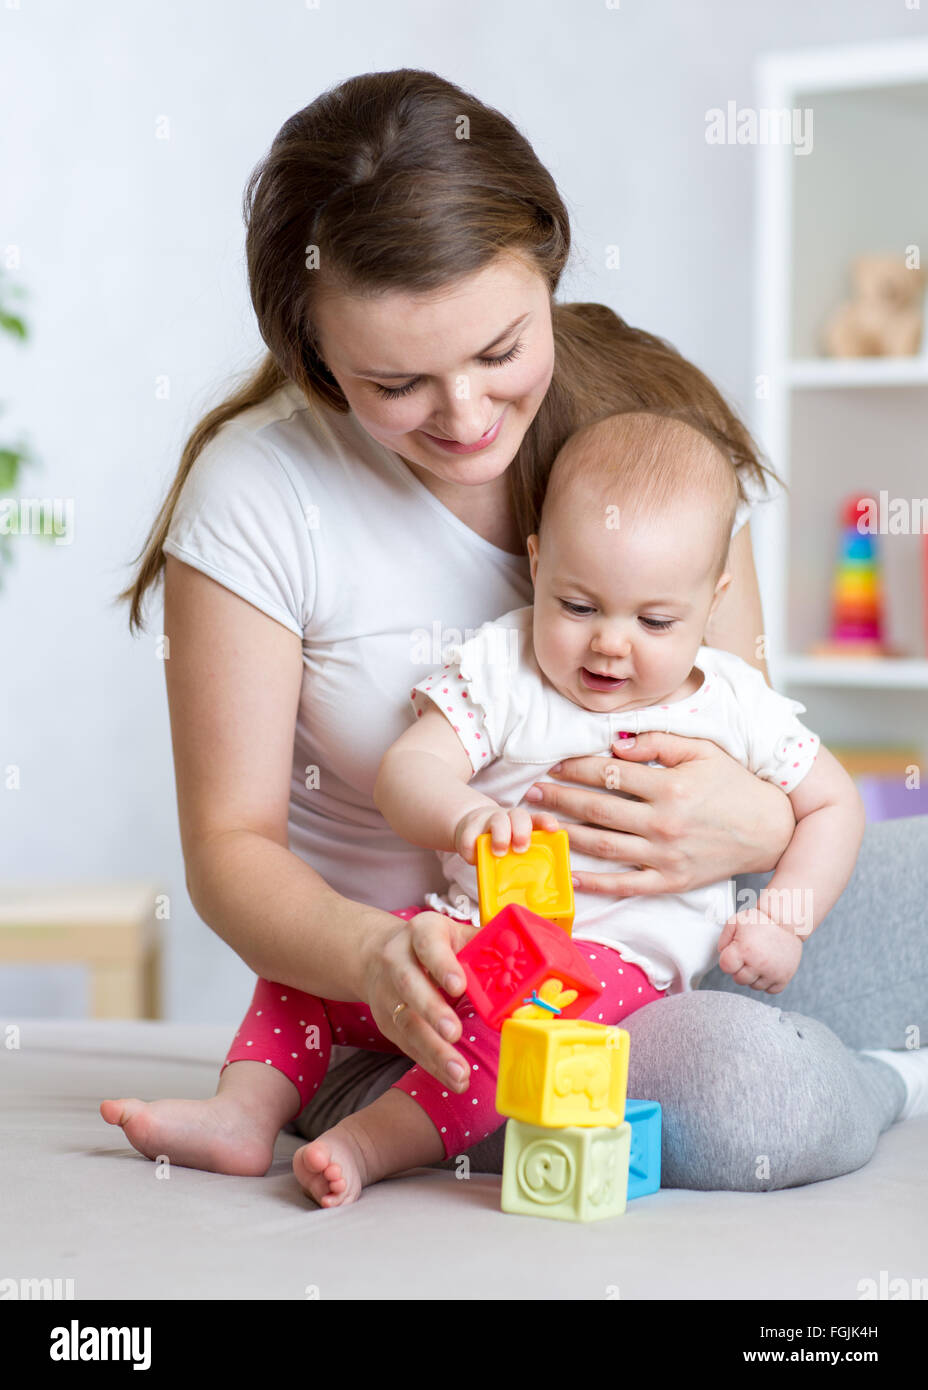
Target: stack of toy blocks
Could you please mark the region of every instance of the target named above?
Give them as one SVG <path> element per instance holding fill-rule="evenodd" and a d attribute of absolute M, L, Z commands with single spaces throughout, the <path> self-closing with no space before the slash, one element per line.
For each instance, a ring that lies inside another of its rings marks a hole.
<path fill-rule="evenodd" d="M 491 1026 L 502 1030 L 496 1108 L 507 1117 L 501 1206 L 503 1211 L 587 1222 L 624 1213 L 627 1200 L 657 1190 L 660 1185 L 660 1106 L 655 1102 L 626 1100 L 630 1034 L 621 1028 L 580 1019 L 604 988 L 570 937 L 574 910 L 566 830 L 552 832 L 533 831 L 527 851 L 493 856 L 488 833 L 478 838 L 476 855 L 482 928 L 459 954 L 474 1007 Z"/>

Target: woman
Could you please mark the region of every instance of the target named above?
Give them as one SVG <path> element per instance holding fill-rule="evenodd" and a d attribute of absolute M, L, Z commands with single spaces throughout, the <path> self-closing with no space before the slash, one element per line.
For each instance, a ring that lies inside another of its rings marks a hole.
<path fill-rule="evenodd" d="M 247 251 L 252 300 L 269 354 L 259 372 L 194 431 L 129 591 L 136 628 L 144 595 L 164 567 L 168 689 L 187 886 L 198 912 L 261 977 L 333 1000 L 365 1000 L 382 1033 L 434 1075 L 457 1087 L 459 1022 L 435 987 L 455 972 L 460 925 L 436 913 L 419 912 L 409 924 L 390 912 L 442 884 L 436 855 L 396 839 L 370 799 L 381 754 L 407 723 L 408 687 L 443 660 L 443 646 L 532 597 L 524 539 L 534 528 L 547 469 L 562 441 L 582 423 L 619 409 L 682 397 L 679 356 L 600 306 L 552 304 L 569 251 L 569 219 L 552 180 L 511 122 L 433 73 L 405 70 L 357 77 L 326 93 L 286 123 L 246 189 Z M 665 1184 L 740 1188 L 788 1186 L 860 1167 L 907 1100 L 906 1084 L 887 1062 L 849 1052 L 827 1028 L 733 994 L 706 992 L 672 997 L 632 1015 L 631 1093 L 665 1101 Z M 603 872 L 582 885 L 610 895 L 680 891 L 738 873 L 772 870 L 795 825 L 788 799 L 709 743 L 649 734 L 613 760 L 572 758 L 556 779 L 539 782 L 539 805 L 580 818 L 570 840 L 603 860 Z M 730 552 L 734 582 L 706 639 L 762 667 L 755 639 L 764 630 L 745 514 L 764 477 L 749 436 L 707 381 L 694 412 L 726 438 L 745 494 Z M 249 1124 L 232 1079 L 251 1061 L 228 1067 L 210 1112 L 217 1147 L 201 1164 L 226 1171 L 264 1171 L 270 1155 L 248 1149 Z M 754 1137 L 762 1115 L 788 1141 L 761 1172 Z M 811 1134 L 812 1110 L 839 1136 L 827 1149 Z M 699 1088 L 698 1118 L 674 1099 Z M 636 866 L 636 872 L 609 873 L 609 861 Z M 891 994 L 880 1002 L 886 1019 L 895 1018 Z"/>

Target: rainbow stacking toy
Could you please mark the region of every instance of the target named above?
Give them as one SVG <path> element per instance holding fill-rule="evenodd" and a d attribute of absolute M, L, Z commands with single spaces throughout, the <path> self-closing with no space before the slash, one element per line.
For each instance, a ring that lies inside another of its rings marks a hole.
<path fill-rule="evenodd" d="M 858 529 L 868 498 L 856 495 L 845 500 L 842 510 L 840 551 L 832 582 L 830 635 L 827 641 L 815 644 L 811 650 L 819 655 L 877 656 L 888 655 L 884 634 L 882 581 L 877 543 L 873 534 Z"/>
<path fill-rule="evenodd" d="M 502 1211 L 583 1222 L 621 1215 L 630 1199 L 660 1189 L 660 1106 L 655 1102 L 626 1100 L 630 1034 L 624 1029 L 580 1018 L 604 988 L 569 935 L 574 913 L 566 830 L 553 832 L 533 831 L 527 852 L 493 856 L 488 833 L 478 837 L 476 858 L 482 927 L 459 954 L 472 1003 L 482 1019 L 501 1032 L 496 1108 L 507 1118 L 501 1200 Z"/>

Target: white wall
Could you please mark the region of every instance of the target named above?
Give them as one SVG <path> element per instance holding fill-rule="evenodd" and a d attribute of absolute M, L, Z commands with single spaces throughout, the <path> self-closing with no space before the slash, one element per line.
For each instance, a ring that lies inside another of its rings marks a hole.
<path fill-rule="evenodd" d="M 739 0 L 624 0 L 614 9 L 601 0 L 318 0 L 166 0 L 154 7 L 104 0 L 81 6 L 59 0 L 0 0 L 0 249 L 18 246 L 33 340 L 24 351 L 0 344 L 0 444 L 24 430 L 43 465 L 18 492 L 75 498 L 75 540 L 60 548 L 23 539 L 0 594 L 0 878 L 76 879 L 151 876 L 173 896 L 166 1003 L 172 1018 L 233 1023 L 251 993 L 248 970 L 197 918 L 185 893 L 162 666 L 154 652 L 160 605 L 143 640 L 129 640 L 124 609 L 109 605 L 147 531 L 189 428 L 221 391 L 224 374 L 247 365 L 260 346 L 244 282 L 240 201 L 246 178 L 284 120 L 331 83 L 360 72 L 407 66 L 434 69 L 512 116 L 551 170 L 572 213 L 576 251 L 561 297 L 606 301 L 630 321 L 665 335 L 710 373 L 743 410 L 750 406 L 752 148 L 705 143 L 706 109 L 752 102 L 751 62 L 763 50 L 925 34 L 928 11 L 897 0 L 783 0 L 772 6 Z M 0 969 L 0 1015 L 80 1015 L 84 1006 L 81 972 Z M 3 769 L 20 768 L 21 790 L 4 790 Z M 608 244 L 620 245 L 621 270 L 603 266 Z M 170 377 L 170 401 L 155 400 L 155 379 Z M 155 139 L 157 119 L 167 116 L 171 138 Z"/>

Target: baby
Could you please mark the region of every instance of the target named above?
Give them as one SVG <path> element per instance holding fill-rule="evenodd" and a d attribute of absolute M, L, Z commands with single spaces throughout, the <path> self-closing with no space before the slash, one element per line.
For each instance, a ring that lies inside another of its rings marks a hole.
<path fill-rule="evenodd" d="M 677 895 L 622 897 L 577 891 L 572 938 L 600 968 L 605 991 L 585 1017 L 612 1024 L 646 1002 L 694 987 L 716 962 L 737 981 L 772 994 L 783 990 L 798 968 L 804 939 L 831 909 L 850 879 L 864 829 L 862 803 L 851 777 L 795 715 L 805 707 L 772 691 L 759 671 L 732 654 L 701 645 L 706 625 L 732 578 L 725 568 L 738 492 L 734 466 L 705 433 L 663 412 L 636 412 L 607 418 L 575 434 L 560 452 L 551 471 L 538 534 L 528 538 L 535 605 L 506 614 L 454 649 L 447 665 L 411 690 L 417 720 L 385 753 L 374 788 L 374 802 L 394 829 L 410 842 L 438 849 L 449 886 L 446 895 L 427 895 L 428 907 L 479 923 L 475 861 L 476 837 L 489 830 L 494 853 L 527 849 L 532 828 L 557 829 L 557 819 L 521 803 L 562 757 L 590 754 L 610 759 L 610 744 L 619 734 L 661 730 L 710 739 L 789 795 L 797 821 L 794 837 L 756 903 L 736 912 L 731 881 Z M 409 1090 L 409 1143 L 399 1141 L 397 1096 L 388 1094 L 306 1146 L 295 1169 L 304 1187 L 325 1207 L 356 1198 L 364 1181 L 385 1174 L 376 1152 L 389 1149 L 395 1170 L 436 1160 L 436 1128 L 444 1157 L 460 1152 L 500 1122 L 492 1104 L 499 1037 L 484 1026 L 464 994 L 455 1004 L 464 1024 L 459 1050 L 474 1057 L 469 1089 L 453 1095 L 422 1070 Z M 571 847 L 572 868 L 603 873 L 605 862 Z M 606 783 L 622 767 L 605 762 Z"/>
<path fill-rule="evenodd" d="M 374 804 L 408 842 L 438 850 L 449 888 L 426 898 L 427 907 L 479 924 L 474 864 L 476 837 L 489 830 L 494 853 L 526 850 L 532 829 L 557 830 L 558 818 L 529 806 L 532 783 L 548 779 L 561 758 L 586 755 L 603 758 L 604 784 L 620 794 L 625 771 L 609 751 L 617 737 L 655 730 L 707 738 L 790 796 L 797 823 L 792 840 L 758 900 L 736 912 L 730 880 L 672 896 L 576 891 L 573 938 L 600 975 L 604 991 L 583 1017 L 611 1024 L 664 995 L 692 989 L 716 962 L 739 983 L 774 994 L 783 990 L 798 968 L 804 939 L 829 912 L 850 879 L 865 825 L 860 797 L 849 775 L 795 715 L 806 707 L 771 690 L 759 671 L 730 653 L 702 645 L 707 624 L 732 579 L 726 567 L 738 489 L 734 465 L 709 434 L 669 412 L 646 410 L 607 417 L 574 434 L 560 450 L 550 474 L 538 533 L 527 538 L 535 603 L 486 624 L 410 692 L 417 719 L 384 754 L 374 790 Z M 356 1200 L 364 1186 L 402 1170 L 460 1154 L 501 1124 L 494 1105 L 500 1034 L 483 1024 L 465 992 L 449 1002 L 464 1025 L 456 1048 L 470 1066 L 467 1088 L 458 1091 L 415 1065 L 379 1098 L 300 1149 L 293 1170 L 303 1189 L 325 1208 Z M 297 1087 L 302 1109 L 324 1074 L 328 1051 L 311 1052 L 303 1032 L 397 1051 L 378 1030 L 365 1004 L 337 1004 L 262 980 L 226 1063 L 264 1057 L 272 1066 L 235 1068 L 256 1112 L 278 1069 Z M 164 1130 L 131 1103 L 103 1102 L 137 1148 L 165 1152 Z M 174 1161 L 236 1172 L 265 1171 L 276 1128 L 249 1168 L 247 1161 L 183 1151 Z M 581 821 L 561 816 L 579 829 L 571 850 L 572 869 L 594 873 L 635 870 L 582 852 Z M 179 1117 L 175 1108 L 200 1102 L 156 1102 L 174 1134 L 182 1121 L 199 1134 L 201 1116 Z"/>

